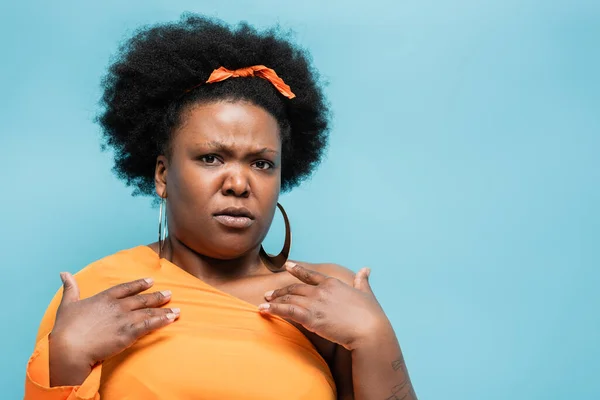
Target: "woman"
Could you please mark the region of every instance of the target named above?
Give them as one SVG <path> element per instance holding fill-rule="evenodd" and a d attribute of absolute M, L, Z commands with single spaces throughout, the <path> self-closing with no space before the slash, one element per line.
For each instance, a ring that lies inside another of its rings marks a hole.
<path fill-rule="evenodd" d="M 107 144 L 115 150 L 115 170 L 138 194 L 158 195 L 160 203 L 159 242 L 125 250 L 95 262 L 73 276 L 62 272 L 63 286 L 49 305 L 39 330 L 36 348 L 27 367 L 25 399 L 314 399 L 416 399 L 393 328 L 370 290 L 367 268 L 355 274 L 337 265 L 288 262 L 290 232 L 286 214 L 286 243 L 279 257 L 270 256 L 260 247 L 273 220 L 280 190 L 289 190 L 306 178 L 320 161 L 327 140 L 328 112 L 315 71 L 310 67 L 307 55 L 277 31 L 259 32 L 244 24 L 234 28 L 202 17 L 187 15 L 179 22 L 142 29 L 124 45 L 104 81 L 103 112 L 99 119 Z"/>

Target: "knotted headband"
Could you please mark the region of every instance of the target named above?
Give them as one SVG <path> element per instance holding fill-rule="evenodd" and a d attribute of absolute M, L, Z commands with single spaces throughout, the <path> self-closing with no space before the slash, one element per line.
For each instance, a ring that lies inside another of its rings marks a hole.
<path fill-rule="evenodd" d="M 247 67 L 234 70 L 230 70 L 224 67 L 221 67 L 213 71 L 208 79 L 205 83 L 212 84 L 210 83 L 220 82 L 230 78 L 245 77 L 258 77 L 269 81 L 281 94 L 289 99 L 296 97 L 287 84 L 278 76 L 274 70 L 263 65 L 254 65 L 256 66 Z M 202 85 L 204 83 L 197 85 L 187 91 L 188 92 Z"/>

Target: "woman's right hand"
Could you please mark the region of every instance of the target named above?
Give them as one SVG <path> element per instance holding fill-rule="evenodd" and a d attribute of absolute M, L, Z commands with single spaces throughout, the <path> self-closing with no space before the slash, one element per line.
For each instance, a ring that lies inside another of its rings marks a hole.
<path fill-rule="evenodd" d="M 171 295 L 170 291 L 166 291 L 140 294 L 153 286 L 153 281 L 148 278 L 117 285 L 84 300 L 80 300 L 79 289 L 73 276 L 67 273 L 62 273 L 63 289 L 62 299 L 57 311 L 54 327 L 49 337 L 50 386 L 76 386 L 81 384 L 89 374 L 95 364 L 119 353 L 130 346 L 141 337 L 155 330 L 170 324 L 179 316 L 179 309 L 158 308 L 169 302 Z"/>

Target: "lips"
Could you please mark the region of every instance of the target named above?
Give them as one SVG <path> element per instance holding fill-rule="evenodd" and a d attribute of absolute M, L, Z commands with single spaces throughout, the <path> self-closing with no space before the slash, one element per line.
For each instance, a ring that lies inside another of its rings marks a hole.
<path fill-rule="evenodd" d="M 241 229 L 246 228 L 250 226 L 254 223 L 255 219 L 254 215 L 247 209 L 242 207 L 240 208 L 233 207 L 229 207 L 224 209 L 213 214 L 213 218 L 218 222 L 223 225 L 230 228 Z"/>
<path fill-rule="evenodd" d="M 214 215 L 217 216 L 224 215 L 222 216 L 244 217 L 254 220 L 255 218 L 253 214 L 246 208 L 242 207 L 229 207 L 215 213 Z"/>

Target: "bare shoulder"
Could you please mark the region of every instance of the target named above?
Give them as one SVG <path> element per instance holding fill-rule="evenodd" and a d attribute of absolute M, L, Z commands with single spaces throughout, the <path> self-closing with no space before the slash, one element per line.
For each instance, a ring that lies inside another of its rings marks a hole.
<path fill-rule="evenodd" d="M 354 280 L 355 272 L 345 267 L 338 264 L 332 263 L 310 263 L 299 261 L 290 261 L 300 265 L 312 270 L 316 271 L 320 273 L 340 280 L 352 286 Z"/>

